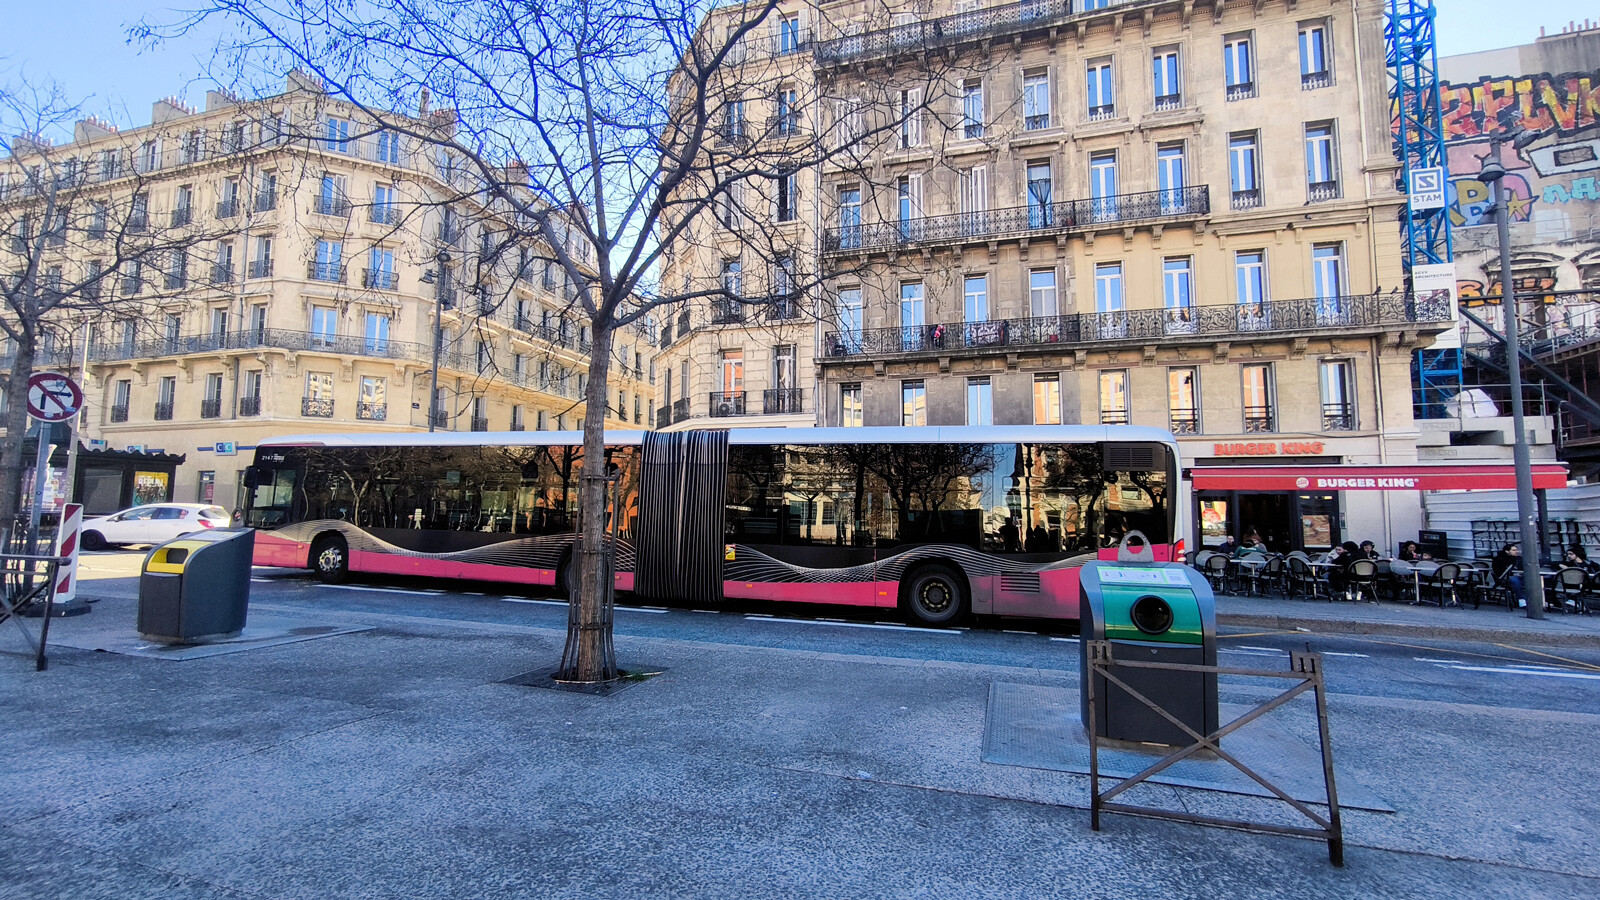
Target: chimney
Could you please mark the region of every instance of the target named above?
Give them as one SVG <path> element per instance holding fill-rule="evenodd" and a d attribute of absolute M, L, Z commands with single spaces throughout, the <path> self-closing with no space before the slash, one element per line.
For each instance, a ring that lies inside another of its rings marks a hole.
<path fill-rule="evenodd" d="M 160 124 L 195 114 L 195 110 L 188 108 L 176 96 L 170 96 L 157 101 L 153 105 L 152 124 Z"/>
<path fill-rule="evenodd" d="M 76 122 L 74 130 L 74 142 L 81 142 L 91 141 L 117 133 L 116 126 L 108 122 L 101 120 L 96 117 L 91 116 Z"/>
<path fill-rule="evenodd" d="M 428 88 L 425 85 L 421 90 L 418 113 L 418 118 L 426 118 L 429 112 L 431 96 Z"/>
<path fill-rule="evenodd" d="M 239 99 L 231 93 L 221 90 L 207 90 L 204 109 L 208 112 L 218 109 L 239 105 Z"/>

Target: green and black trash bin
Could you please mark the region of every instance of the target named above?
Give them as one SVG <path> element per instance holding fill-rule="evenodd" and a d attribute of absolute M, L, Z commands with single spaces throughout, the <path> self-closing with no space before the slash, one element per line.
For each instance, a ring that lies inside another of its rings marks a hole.
<path fill-rule="evenodd" d="M 1110 641 L 1112 660 L 1216 666 L 1215 598 L 1203 575 L 1182 563 L 1133 562 L 1120 559 L 1116 562 L 1094 561 L 1081 568 L 1080 671 L 1086 688 L 1090 677 L 1087 641 Z M 1212 673 L 1122 667 L 1114 669 L 1116 676 L 1203 736 L 1218 728 L 1217 677 Z M 1091 712 L 1088 691 L 1082 691 L 1082 715 L 1086 730 L 1093 713 L 1100 739 L 1181 746 L 1195 743 L 1191 737 L 1120 687 L 1098 674 L 1094 686 L 1094 708 Z"/>
<path fill-rule="evenodd" d="M 231 529 L 193 533 L 153 548 L 147 556 L 141 571 L 137 628 L 142 638 L 163 643 L 192 643 L 238 636 L 246 624 L 254 535 L 254 529 Z"/>

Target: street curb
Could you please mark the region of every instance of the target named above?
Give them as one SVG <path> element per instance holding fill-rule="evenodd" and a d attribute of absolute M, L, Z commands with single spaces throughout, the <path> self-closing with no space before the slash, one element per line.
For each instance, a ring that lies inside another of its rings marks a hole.
<path fill-rule="evenodd" d="M 1550 646 L 1600 648 L 1600 634 L 1576 633 L 1554 633 L 1495 628 L 1464 627 L 1445 625 L 1417 625 L 1401 623 L 1356 621 L 1304 617 L 1218 613 L 1218 624 L 1291 631 L 1296 630 L 1312 633 L 1401 636 L 1489 642 L 1528 643 Z"/>

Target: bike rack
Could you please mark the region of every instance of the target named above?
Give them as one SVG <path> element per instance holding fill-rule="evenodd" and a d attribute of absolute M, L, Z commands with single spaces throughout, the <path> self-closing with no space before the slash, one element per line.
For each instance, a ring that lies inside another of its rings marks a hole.
<path fill-rule="evenodd" d="M 1094 675 L 1100 675 L 1187 733 L 1194 743 L 1176 750 L 1142 771 L 1119 782 L 1109 790 L 1101 793 L 1098 754 L 1102 738 L 1098 735 L 1096 717 L 1090 716 L 1087 725 L 1090 749 L 1091 829 L 1099 831 L 1101 811 L 1240 829 L 1251 832 L 1307 837 L 1327 841 L 1330 861 L 1336 868 L 1344 866 L 1342 828 L 1335 783 L 1321 653 L 1290 651 L 1290 666 L 1287 672 L 1214 666 L 1114 660 L 1109 641 L 1090 641 L 1085 645 L 1090 675 L 1085 681 L 1090 710 L 1094 708 Z M 1236 820 L 1108 801 L 1171 766 L 1202 751 L 1214 753 L 1311 820 L 1316 828 Z M 1326 818 L 1275 785 L 1220 747 L 1220 739 L 1309 691 L 1315 693 L 1326 799 L 1329 810 Z M 1202 735 L 1113 674 L 1116 668 L 1139 668 L 1289 680 L 1298 682 L 1271 699 L 1266 700 L 1209 735 Z"/>
<path fill-rule="evenodd" d="M 0 554 L 0 626 L 8 620 L 12 621 L 23 636 L 35 661 L 36 672 L 47 669 L 46 643 L 53 607 L 56 571 L 62 560 L 56 557 L 21 554 Z M 44 606 L 37 641 L 22 619 L 22 609 L 41 602 Z"/>

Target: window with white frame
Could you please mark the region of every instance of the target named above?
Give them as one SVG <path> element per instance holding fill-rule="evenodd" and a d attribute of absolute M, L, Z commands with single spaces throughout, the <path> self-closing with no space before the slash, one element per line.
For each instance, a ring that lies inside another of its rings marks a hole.
<path fill-rule="evenodd" d="M 1182 108 L 1182 97 L 1180 59 L 1179 48 L 1169 47 L 1152 50 L 1153 85 L 1154 107 L 1157 112 Z"/>
<path fill-rule="evenodd" d="M 839 188 L 839 236 L 838 240 L 840 249 L 860 248 L 862 237 L 861 198 L 860 186 L 852 185 Z"/>
<path fill-rule="evenodd" d="M 1107 59 L 1088 62 L 1086 67 L 1087 113 L 1088 121 L 1098 121 L 1113 118 L 1116 114 L 1115 93 L 1112 62 Z"/>
<path fill-rule="evenodd" d="M 1129 424 L 1128 369 L 1115 369 L 1113 370 L 1102 370 L 1099 374 L 1100 424 Z"/>
<path fill-rule="evenodd" d="M 1170 334 L 1195 333 L 1197 326 L 1193 304 L 1193 280 L 1192 257 L 1166 257 L 1163 262 L 1164 331 Z"/>
<path fill-rule="evenodd" d="M 966 424 L 970 426 L 987 426 L 993 424 L 992 380 L 987 375 L 967 378 L 967 399 Z"/>
<path fill-rule="evenodd" d="M 864 423 L 864 412 L 862 400 L 862 387 L 860 383 L 849 383 L 840 385 L 840 396 L 839 425 L 843 427 L 861 427 Z"/>
<path fill-rule="evenodd" d="M 1269 326 L 1268 311 L 1265 305 L 1267 298 L 1264 251 L 1236 251 L 1235 260 L 1236 282 L 1236 300 L 1241 327 L 1250 330 L 1260 330 Z"/>
<path fill-rule="evenodd" d="M 1248 33 L 1225 37 L 1223 49 L 1226 101 L 1234 101 L 1250 98 L 1256 95 L 1252 49 L 1252 38 Z"/>
<path fill-rule="evenodd" d="M 345 119 L 329 116 L 326 120 L 325 149 L 331 152 L 348 153 L 350 149 L 350 122 Z"/>
<path fill-rule="evenodd" d="M 1051 163 L 1047 160 L 1037 160 L 1026 163 L 1026 186 L 1029 226 L 1035 228 L 1052 226 L 1054 220 L 1053 189 L 1053 176 Z"/>
<path fill-rule="evenodd" d="M 1176 434 L 1198 434 L 1200 429 L 1198 369 L 1194 367 L 1175 367 L 1168 370 L 1169 430 Z"/>
<path fill-rule="evenodd" d="M 1034 375 L 1033 386 L 1034 425 L 1058 425 L 1062 423 L 1062 399 L 1059 373 L 1044 373 Z"/>
<path fill-rule="evenodd" d="M 981 79 L 967 79 L 962 86 L 962 137 L 972 139 L 984 137 L 985 109 L 983 84 Z"/>
<path fill-rule="evenodd" d="M 1060 311 L 1057 287 L 1057 271 L 1053 268 L 1030 270 L 1029 275 L 1029 283 L 1030 315 L 1035 318 L 1058 316 Z"/>
<path fill-rule="evenodd" d="M 964 276 L 964 322 L 975 323 L 987 322 L 989 318 L 989 305 L 987 285 L 987 276 L 982 274 Z"/>
<path fill-rule="evenodd" d="M 1333 82 L 1331 70 L 1327 27 L 1325 22 L 1302 23 L 1299 30 L 1299 53 L 1302 90 L 1313 90 L 1331 86 Z"/>
<path fill-rule="evenodd" d="M 901 90 L 899 116 L 900 120 L 899 135 L 899 147 L 903 149 L 919 147 L 923 144 L 922 112 L 923 92 L 921 88 Z"/>
<path fill-rule="evenodd" d="M 1157 171 L 1161 210 L 1165 213 L 1181 212 L 1186 206 L 1186 179 L 1185 144 L 1181 142 L 1160 143 L 1157 147 Z"/>
<path fill-rule="evenodd" d="M 781 222 L 794 221 L 798 216 L 799 190 L 799 175 L 797 171 L 792 171 L 779 175 L 776 179 L 776 204 L 777 220 Z"/>
<path fill-rule="evenodd" d="M 1356 414 L 1353 388 L 1354 368 L 1351 360 L 1324 360 L 1319 363 L 1319 371 L 1322 412 L 1322 431 L 1350 431 L 1356 429 Z"/>
<path fill-rule="evenodd" d="M 1051 103 L 1049 70 L 1041 68 L 1025 71 L 1023 77 L 1023 109 L 1025 130 L 1037 130 L 1051 127 Z"/>
<path fill-rule="evenodd" d="M 926 387 L 924 380 L 902 381 L 902 426 L 918 427 L 927 425 Z"/>
<path fill-rule="evenodd" d="M 1259 207 L 1263 201 L 1259 183 L 1258 137 L 1256 132 L 1230 134 L 1229 139 L 1229 151 L 1231 204 L 1234 211 Z"/>
<path fill-rule="evenodd" d="M 1340 191 L 1338 174 L 1334 123 L 1330 122 L 1308 123 L 1305 127 L 1305 152 L 1308 202 L 1319 202 L 1338 198 Z"/>
<path fill-rule="evenodd" d="M 1244 432 L 1249 433 L 1268 433 L 1276 431 L 1275 396 L 1272 363 L 1241 365 L 1242 395 L 1244 419 Z"/>

